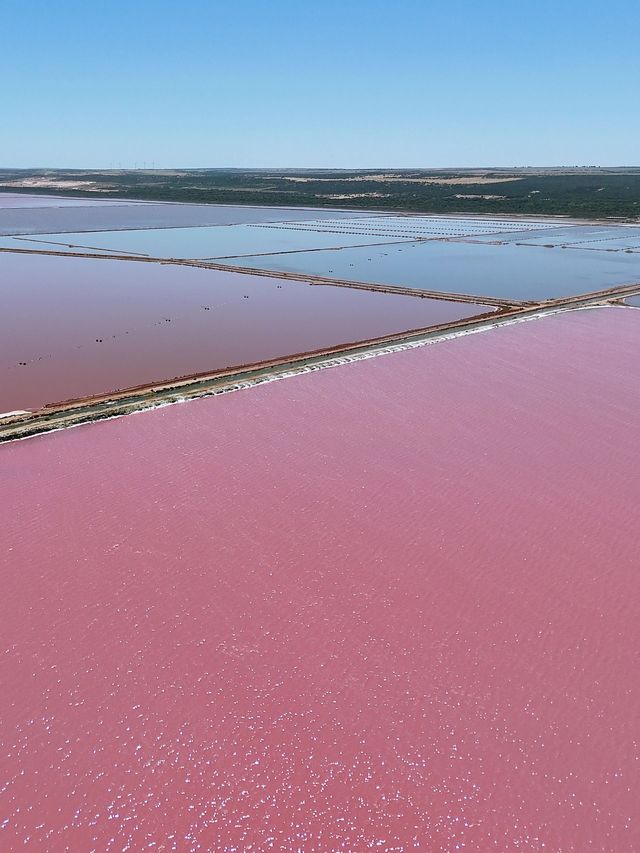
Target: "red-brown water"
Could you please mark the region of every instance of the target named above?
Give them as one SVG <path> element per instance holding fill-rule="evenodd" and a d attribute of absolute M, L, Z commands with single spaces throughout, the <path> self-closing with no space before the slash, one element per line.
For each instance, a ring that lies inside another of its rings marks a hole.
<path fill-rule="evenodd" d="M 487 306 L 364 291 L 180 266 L 121 261 L 0 253 L 2 308 L 0 316 L 0 412 L 28 409 L 56 402 L 209 371 L 283 357 L 408 330 L 427 327 L 493 311 Z"/>
<path fill-rule="evenodd" d="M 637 798 L 640 776 L 640 646 L 638 541 L 640 374 L 640 313 L 626 309 L 601 309 L 548 318 L 1 447 L 2 513 L 0 844 L 3 850 L 355 851 L 478 850 L 630 851 L 640 849 Z"/>

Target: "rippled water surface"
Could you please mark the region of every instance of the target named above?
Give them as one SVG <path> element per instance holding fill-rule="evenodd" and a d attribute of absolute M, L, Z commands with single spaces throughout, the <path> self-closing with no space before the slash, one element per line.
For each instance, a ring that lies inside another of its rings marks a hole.
<path fill-rule="evenodd" d="M 625 308 L 552 317 L 168 408 L 0 447 L 3 488 L 0 624 L 2 845 L 5 850 L 365 851 L 452 850 L 637 850 L 640 722 L 637 512 L 640 488 L 637 424 L 640 413 L 640 313 Z"/>

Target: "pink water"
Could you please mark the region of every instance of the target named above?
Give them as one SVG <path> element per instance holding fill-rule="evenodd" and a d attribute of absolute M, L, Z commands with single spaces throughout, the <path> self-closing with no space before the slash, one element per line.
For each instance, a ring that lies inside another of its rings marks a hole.
<path fill-rule="evenodd" d="M 358 290 L 182 266 L 125 261 L 0 253 L 0 294 L 4 303 L 0 319 L 0 412 L 29 409 L 74 398 L 101 394 L 145 384 L 250 364 L 454 321 L 495 310 L 487 306 Z"/>
<path fill-rule="evenodd" d="M 0 845 L 3 850 L 429 851 L 436 850 L 638 850 L 637 792 L 640 782 L 640 583 L 637 512 L 640 495 L 640 314 L 625 308 L 557 316 L 1 447 L 3 487 L 0 655 Z"/>

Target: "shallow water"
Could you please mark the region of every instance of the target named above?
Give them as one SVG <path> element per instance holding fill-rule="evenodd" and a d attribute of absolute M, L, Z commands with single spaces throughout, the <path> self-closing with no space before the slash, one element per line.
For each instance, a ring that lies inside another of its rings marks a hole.
<path fill-rule="evenodd" d="M 578 228 L 567 229 L 564 234 L 559 234 L 550 240 L 546 240 L 546 235 L 542 234 L 533 238 L 528 235 L 523 236 L 522 243 L 550 243 L 554 245 L 583 246 L 591 246 L 601 248 L 606 248 L 614 242 L 618 242 L 623 246 L 631 244 L 640 239 L 640 229 L 624 226 L 612 227 L 587 226 Z"/>
<path fill-rule="evenodd" d="M 95 205 L 88 207 L 31 208 L 0 209 L 0 235 L 35 234 L 58 232 L 83 232 L 162 227 L 181 227 L 314 219 L 352 217 L 353 213 L 343 211 L 296 208 L 278 208 L 219 205 L 164 203 L 121 203 Z"/>
<path fill-rule="evenodd" d="M 3 488 L 0 630 L 2 843 L 5 850 L 365 851 L 454 850 L 632 851 L 640 849 L 637 802 L 640 779 L 640 643 L 637 511 L 640 489 L 637 425 L 640 414 L 640 312 L 609 309 L 548 318 L 198 401 L 0 447 Z"/>
<path fill-rule="evenodd" d="M 484 306 L 377 293 L 186 267 L 136 262 L 1 253 L 0 258 L 0 295 L 4 309 L 0 315 L 0 412 L 32 408 L 72 398 L 103 393 L 147 383 L 244 365 L 449 322 L 494 310 Z"/>
<path fill-rule="evenodd" d="M 36 239 L 10 238 L 12 247 L 75 252 L 92 253 L 97 250 L 114 254 L 137 254 L 160 258 L 193 259 L 213 259 L 246 254 L 277 252 L 359 245 L 402 240 L 398 237 L 378 235 L 346 234 L 332 231 L 324 232 L 281 227 L 264 227 L 257 225 L 153 229 L 60 234 L 55 233 L 38 235 Z"/>
<path fill-rule="evenodd" d="M 623 250 L 628 249 L 638 251 L 640 248 L 640 236 L 629 236 L 631 237 L 613 239 L 609 238 L 603 240 L 585 241 L 578 244 L 580 248 L 605 250 Z"/>
<path fill-rule="evenodd" d="M 517 243 L 558 245 L 573 238 L 582 239 L 591 232 L 583 226 L 568 225 L 562 226 L 557 225 L 543 229 L 533 228 L 525 232 L 518 232 L 514 233 L 508 231 L 498 232 L 488 235 L 480 235 L 476 238 L 481 242 L 489 243 L 494 242 Z"/>
<path fill-rule="evenodd" d="M 640 255 L 620 253 L 604 253 L 579 250 L 546 249 L 542 247 L 506 245 L 499 246 L 460 242 L 440 242 L 436 241 L 392 246 L 349 249 L 327 252 L 247 258 L 227 263 L 250 267 L 332 277 L 341 279 L 402 286 L 414 288 L 518 300 L 542 300 L 591 292 L 640 280 Z"/>
<path fill-rule="evenodd" d="M 128 202 L 101 198 L 97 193 L 95 197 L 79 198 L 60 196 L 5 192 L 0 189 L 0 209 L 11 208 L 24 208 L 45 207 L 49 208 L 66 207 L 106 206 L 110 205 L 145 204 L 147 202 Z"/>
<path fill-rule="evenodd" d="M 254 224 L 233 226 L 126 230 L 91 232 L 42 233 L 30 240 L 24 237 L 6 238 L 0 245 L 19 248 L 47 249 L 50 242 L 58 251 L 69 252 L 138 254 L 154 257 L 188 259 L 216 259 L 234 256 L 325 248 L 336 248 L 369 244 L 490 234 L 497 229 L 509 226 L 505 220 L 482 220 L 421 216 L 392 217 L 379 215 L 305 220 L 258 225 Z M 535 225 L 514 220 L 510 227 L 519 234 L 528 233 Z M 535 223 L 536 227 L 543 227 L 543 223 Z"/>
<path fill-rule="evenodd" d="M 555 224 L 542 221 L 535 221 L 512 219 L 473 218 L 426 215 L 387 216 L 380 215 L 374 218 L 356 218 L 345 220 L 322 220 L 288 224 L 283 227 L 299 227 L 308 230 L 316 230 L 338 229 L 344 232 L 358 232 L 366 235 L 375 233 L 410 238 L 442 238 L 485 235 L 504 231 L 525 234 L 532 230 L 546 230 L 555 228 Z"/>
<path fill-rule="evenodd" d="M 508 243 L 520 243 L 547 246 L 583 246 L 599 248 L 634 246 L 640 238 L 640 229 L 629 226 L 620 226 L 581 225 L 551 228 L 544 230 L 531 230 L 525 233 L 510 233 L 506 232 L 477 237 L 482 242 L 489 242 L 498 241 Z"/>

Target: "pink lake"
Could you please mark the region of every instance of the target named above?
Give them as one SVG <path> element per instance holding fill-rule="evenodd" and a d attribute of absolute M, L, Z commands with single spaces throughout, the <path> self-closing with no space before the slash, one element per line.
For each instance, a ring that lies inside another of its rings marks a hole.
<path fill-rule="evenodd" d="M 640 575 L 637 509 L 640 498 L 640 312 L 610 308 L 559 315 L 0 447 L 4 510 L 0 519 L 2 597 L 0 601 L 0 845 L 3 850 L 212 850 L 229 851 L 638 850 L 637 798 L 640 781 Z"/>

